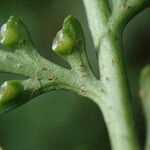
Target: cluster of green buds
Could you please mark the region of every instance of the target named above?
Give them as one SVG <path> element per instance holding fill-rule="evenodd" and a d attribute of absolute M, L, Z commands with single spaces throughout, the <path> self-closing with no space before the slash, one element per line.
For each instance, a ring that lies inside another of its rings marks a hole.
<path fill-rule="evenodd" d="M 5 24 L 1 26 L 0 35 L 0 42 L 4 47 L 9 48 L 7 52 L 4 50 L 0 51 L 0 56 L 3 56 L 5 62 L 0 62 L 4 66 L 1 70 L 5 72 L 16 73 L 29 77 L 25 80 L 16 80 L 6 81 L 0 88 L 0 112 L 6 112 L 26 102 L 36 96 L 46 91 L 45 89 L 57 89 L 59 84 L 64 82 L 58 80 L 57 76 L 59 71 L 63 69 L 41 57 L 32 45 L 32 41 L 30 37 L 29 33 L 25 26 L 19 18 L 11 16 Z M 69 62 L 72 70 L 82 77 L 82 79 L 92 74 L 89 66 L 88 65 L 88 61 L 85 52 L 85 41 L 83 31 L 81 26 L 78 20 L 71 16 L 65 18 L 62 29 L 59 31 L 53 41 L 52 48 L 55 53 L 62 57 Z M 48 71 L 50 67 L 54 71 L 48 72 Z M 7 57 L 11 57 L 11 59 L 5 59 Z M 44 67 L 48 65 L 49 68 Z M 13 49 L 13 51 L 10 50 Z"/>
<path fill-rule="evenodd" d="M 0 30 L 0 42 L 3 46 L 7 48 L 14 49 L 14 50 L 20 47 L 22 47 L 22 45 L 26 46 L 30 44 L 32 44 L 30 36 L 28 31 L 25 26 L 20 19 L 14 16 L 11 16 L 5 24 L 3 24 Z M 22 81 L 20 80 L 11 80 L 3 83 L 0 88 L 0 113 L 3 113 L 8 111 L 24 103 L 29 100 L 29 99 L 30 98 L 26 97 L 28 92 L 25 89 Z M 11 51 L 7 51 L 10 53 L 11 53 Z M 0 52 L 3 53 L 3 51 Z M 4 53 L 5 55 L 5 52 Z M 13 62 L 12 63 L 13 65 Z M 25 99 L 26 98 L 28 99 Z"/>

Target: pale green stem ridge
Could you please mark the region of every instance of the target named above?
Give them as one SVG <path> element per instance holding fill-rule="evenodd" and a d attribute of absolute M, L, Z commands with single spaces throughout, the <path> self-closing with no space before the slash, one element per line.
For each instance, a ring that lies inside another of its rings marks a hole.
<path fill-rule="evenodd" d="M 150 2 L 147 0 L 126 0 L 112 1 L 118 5 L 112 7 L 112 12 L 109 17 L 105 20 L 103 17 L 105 13 L 100 9 L 98 3 L 100 3 L 100 0 L 94 1 L 83 0 L 86 9 L 87 15 L 88 20 L 94 42 L 95 49 L 98 53 L 99 66 L 100 70 L 100 78 L 107 92 L 105 99 L 106 103 L 102 103 L 102 101 L 98 101 L 98 97 L 99 96 L 91 98 L 96 100 L 102 111 L 110 137 L 112 148 L 114 150 L 136 150 L 140 149 L 138 142 L 134 124 L 130 103 L 131 98 L 128 83 L 124 62 L 122 51 L 121 42 L 121 34 L 124 27 L 128 22 L 132 18 L 139 12 L 148 6 Z M 104 12 L 108 11 L 103 6 Z"/>
<path fill-rule="evenodd" d="M 106 127 L 107 125 L 113 150 L 138 150 L 139 148 L 137 137 L 134 124 L 133 122 L 133 118 L 131 110 L 130 101 L 131 98 L 127 79 L 124 65 L 122 53 L 120 43 L 120 39 L 116 38 L 116 36 L 110 33 L 108 34 L 102 38 L 99 56 L 100 74 L 101 80 L 104 85 L 108 95 L 105 99 L 108 101 L 104 105 L 98 104 L 101 108 L 106 122 Z"/>
<path fill-rule="evenodd" d="M 89 24 L 89 25 L 93 39 L 94 44 L 97 50 L 99 46 L 99 42 L 102 35 L 99 33 L 102 33 L 108 28 L 106 27 L 111 13 L 108 3 L 108 1 L 106 0 L 83 0 L 86 11 Z"/>
<path fill-rule="evenodd" d="M 100 108 L 104 117 L 109 134 L 109 135 L 111 142 L 111 146 L 113 150 L 139 150 L 139 148 L 135 134 L 135 130 L 133 130 L 134 126 L 133 127 L 132 117 L 132 113 L 129 105 L 125 102 L 123 104 L 123 102 L 121 103 L 117 97 L 116 99 L 116 97 L 112 99 L 113 95 L 110 97 L 108 97 L 108 93 L 105 93 L 107 94 L 102 96 L 102 94 L 100 93 L 95 93 L 97 94 L 93 95 L 88 94 L 88 96 L 96 102 Z M 125 98 L 124 99 L 125 101 Z"/>

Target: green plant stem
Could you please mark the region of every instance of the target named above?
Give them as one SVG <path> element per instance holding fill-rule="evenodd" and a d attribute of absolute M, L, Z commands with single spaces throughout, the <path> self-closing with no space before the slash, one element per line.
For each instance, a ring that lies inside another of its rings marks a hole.
<path fill-rule="evenodd" d="M 93 39 L 94 45 L 97 51 L 99 47 L 100 42 L 99 44 L 99 42 L 102 35 L 103 36 L 102 34 L 99 34 L 105 31 L 107 27 L 106 25 L 108 21 L 110 14 L 110 9 L 108 3 L 107 5 L 108 1 L 106 0 L 83 0 L 86 10 L 87 16 L 89 21 L 89 25 Z"/>
<path fill-rule="evenodd" d="M 150 1 L 148 0 L 120 0 L 118 1 L 114 0 L 113 5 L 112 16 L 111 14 L 110 20 L 110 24 L 109 26 L 115 30 L 119 30 L 117 29 L 123 30 L 128 22 L 135 16 L 143 10 L 149 7 L 150 5 Z"/>
<path fill-rule="evenodd" d="M 131 111 L 131 105 L 130 107 L 131 100 L 128 82 L 125 69 L 124 64 L 121 47 L 120 45 L 121 41 L 120 36 L 113 33 L 108 32 L 101 40 L 100 50 L 99 57 L 100 76 L 102 83 L 103 83 L 108 94 L 108 97 L 105 98 L 106 100 L 107 107 L 103 108 L 103 106 L 101 106 L 106 123 L 106 125 L 108 129 L 113 150 L 137 150 L 139 149 L 138 142 L 133 119 L 133 114 Z"/>
<path fill-rule="evenodd" d="M 106 17 L 105 12 L 109 10 L 104 7 L 102 8 L 106 10 L 103 12 L 97 4 L 101 0 L 93 1 L 89 2 L 88 0 L 83 0 L 84 2 L 91 31 L 94 42 L 95 48 L 98 56 L 100 72 L 100 79 L 104 87 L 106 92 L 107 90 L 106 96 L 102 97 L 104 98 L 103 104 L 99 99 L 98 101 L 98 96 L 90 98 L 95 100 L 101 109 L 107 126 L 110 137 L 111 144 L 113 150 L 138 150 L 139 146 L 135 129 L 133 117 L 133 114 L 131 110 L 130 101 L 131 100 L 127 77 L 125 69 L 123 56 L 122 52 L 121 41 L 121 34 L 123 22 L 119 23 L 123 19 L 127 22 L 127 21 L 134 12 L 125 15 L 125 10 L 123 14 L 121 14 L 118 12 L 120 8 L 115 10 L 116 14 L 111 14 L 109 19 L 104 19 L 104 15 Z M 113 15 L 117 18 L 111 21 Z M 91 17 L 90 12 L 92 12 L 93 16 L 97 18 Z M 119 17 L 124 18 L 120 20 Z M 123 1 L 120 1 L 121 5 Z"/>
<path fill-rule="evenodd" d="M 111 97 L 108 98 L 107 96 L 102 99 L 102 95 L 101 95 L 98 93 L 94 94 L 96 95 L 87 95 L 96 102 L 100 108 L 103 114 L 109 134 L 111 142 L 111 146 L 113 150 L 138 150 L 139 148 L 135 132 L 133 125 L 132 119 L 131 115 L 132 116 L 130 108 L 128 104 L 124 104 L 119 101 L 116 101 L 119 99 L 115 99 Z"/>

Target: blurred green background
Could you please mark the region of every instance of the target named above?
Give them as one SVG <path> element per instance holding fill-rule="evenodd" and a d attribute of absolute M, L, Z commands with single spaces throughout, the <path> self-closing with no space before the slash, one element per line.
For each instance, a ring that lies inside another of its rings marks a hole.
<path fill-rule="evenodd" d="M 60 90 L 51 92 L 38 97 L 24 105 L 6 114 L 0 116 L 0 145 L 6 150 L 110 150 L 110 145 L 108 135 L 103 118 L 99 109 L 91 100 L 79 96 L 73 92 Z M 98 68 L 96 58 L 90 33 L 87 23 L 85 12 L 83 5 L 82 0 L 4 0 L 0 0 L 0 24 L 4 23 L 10 15 L 15 15 L 21 18 L 28 28 L 31 34 L 36 47 L 43 56 L 61 65 L 67 66 L 68 65 L 51 51 L 51 46 L 52 40 L 58 30 L 61 28 L 64 17 L 70 14 L 78 18 L 82 25 L 86 36 L 88 57 L 90 58 L 90 62 L 96 75 L 98 76 Z M 123 34 L 123 46 L 127 69 L 132 93 L 133 101 L 132 101 L 135 119 L 140 142 L 144 145 L 145 133 L 145 123 L 140 102 L 138 95 L 139 86 L 138 83 L 139 74 L 142 67 L 146 64 L 150 62 L 150 9 L 147 9 L 140 14 L 131 21 L 126 28 Z M 19 76 L 1 73 L 0 78 L 1 83 L 8 79 L 23 78 Z"/>

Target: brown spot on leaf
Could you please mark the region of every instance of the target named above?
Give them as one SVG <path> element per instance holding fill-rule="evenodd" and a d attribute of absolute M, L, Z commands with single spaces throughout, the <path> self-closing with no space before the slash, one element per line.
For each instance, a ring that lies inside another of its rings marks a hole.
<path fill-rule="evenodd" d="M 81 64 L 80 67 L 83 68 L 86 66 L 83 64 Z"/>
<path fill-rule="evenodd" d="M 87 75 L 85 73 L 82 77 L 83 80 L 87 78 Z"/>
<path fill-rule="evenodd" d="M 57 80 L 59 78 L 55 77 L 54 80 Z"/>
<path fill-rule="evenodd" d="M 17 70 L 20 69 L 21 65 L 22 64 L 17 64 L 16 66 Z"/>
<path fill-rule="evenodd" d="M 41 81 L 41 78 L 39 77 L 35 77 L 35 80 L 40 81 Z"/>
<path fill-rule="evenodd" d="M 43 70 L 48 71 L 48 68 L 44 67 Z"/>
<path fill-rule="evenodd" d="M 39 92 L 39 89 L 34 89 L 31 94 L 31 95 L 36 94 Z"/>
<path fill-rule="evenodd" d="M 50 81 L 59 79 L 56 77 L 49 77 L 48 80 Z"/>
<path fill-rule="evenodd" d="M 49 77 L 48 80 L 50 80 L 50 81 L 54 79 L 51 77 Z"/>
<path fill-rule="evenodd" d="M 115 62 L 112 58 L 112 64 L 115 65 Z"/>
<path fill-rule="evenodd" d="M 81 87 L 81 92 L 85 92 L 85 87 Z"/>

